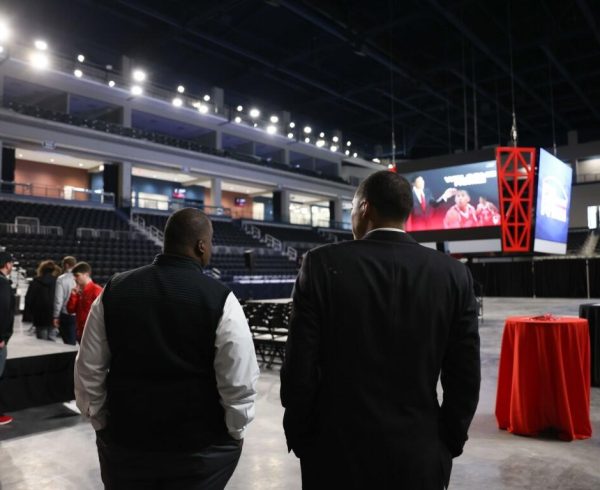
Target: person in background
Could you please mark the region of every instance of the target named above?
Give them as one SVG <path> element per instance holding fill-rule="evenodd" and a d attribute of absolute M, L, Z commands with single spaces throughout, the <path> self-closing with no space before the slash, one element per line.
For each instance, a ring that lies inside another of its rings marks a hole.
<path fill-rule="evenodd" d="M 210 261 L 213 230 L 209 218 L 197 209 L 185 208 L 176 212 L 168 219 L 164 234 L 164 252 L 156 257 L 152 264 L 113 276 L 92 307 L 75 364 L 75 390 L 78 406 L 97 432 L 96 438 L 102 478 L 106 490 L 168 489 L 191 490 L 222 490 L 234 472 L 241 453 L 246 426 L 253 420 L 257 380 L 259 373 L 252 337 L 242 307 L 228 287 L 203 273 L 203 269 Z"/>
<path fill-rule="evenodd" d="M 281 401 L 285 408 L 284 425 L 288 446 L 300 459 L 303 489 L 374 489 L 441 490 L 448 486 L 453 459 L 462 453 L 470 424 L 478 403 L 480 380 L 478 319 L 471 275 L 464 264 L 439 252 L 423 247 L 403 230 L 412 207 L 411 186 L 403 176 L 387 171 L 372 173 L 358 188 L 353 201 L 352 227 L 355 240 L 317 247 L 307 253 L 294 288 L 293 307 L 281 377 Z M 436 391 L 439 378 L 443 392 L 441 406 Z"/>
<path fill-rule="evenodd" d="M 9 277 L 12 271 L 14 259 L 8 252 L 2 251 L 0 254 L 0 377 L 3 375 L 7 357 L 7 345 L 11 335 L 12 337 L 15 312 L 15 295 L 13 291 Z M 0 426 L 13 422 L 13 417 L 4 414 L 0 406 Z"/>
<path fill-rule="evenodd" d="M 500 216 L 498 208 L 491 202 L 489 202 L 485 196 L 479 196 L 479 202 L 476 209 L 476 213 L 480 226 L 494 226 L 500 224 Z"/>
<path fill-rule="evenodd" d="M 79 262 L 73 267 L 72 272 L 76 286 L 72 291 L 67 304 L 67 312 L 71 314 L 75 314 L 76 326 L 76 339 L 80 344 L 86 322 L 92 304 L 102 291 L 102 287 L 97 284 L 93 281 L 91 276 L 92 272 L 91 266 L 85 262 Z"/>
<path fill-rule="evenodd" d="M 55 292 L 53 314 L 53 327 L 58 328 L 62 339 L 65 344 L 76 345 L 76 332 L 75 315 L 71 314 L 67 311 L 67 304 L 71 293 L 76 285 L 71 271 L 76 264 L 76 258 L 71 256 L 65 256 L 62 261 L 63 273 L 57 278 Z"/>
<path fill-rule="evenodd" d="M 53 341 L 52 335 L 53 325 L 53 312 L 56 280 L 59 270 L 58 266 L 51 260 L 45 260 L 40 263 L 37 269 L 36 276 L 30 284 L 25 297 L 25 311 L 28 317 L 32 319 L 33 324 L 38 339 Z"/>
<path fill-rule="evenodd" d="M 410 217 L 413 229 L 414 231 L 428 230 L 432 224 L 432 220 L 434 213 L 434 209 L 446 202 L 457 193 L 456 188 L 447 188 L 440 197 L 435 198 L 430 189 L 426 186 L 424 177 L 421 175 L 417 175 L 412 182 L 412 194 L 413 200 L 412 209 Z"/>

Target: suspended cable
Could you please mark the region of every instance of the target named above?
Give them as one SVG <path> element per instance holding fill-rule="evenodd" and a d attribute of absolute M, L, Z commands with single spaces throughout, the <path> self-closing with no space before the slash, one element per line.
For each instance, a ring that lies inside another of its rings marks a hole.
<path fill-rule="evenodd" d="M 507 24 L 509 47 L 510 70 L 511 90 L 512 118 L 511 134 L 510 134 L 513 146 L 517 146 L 518 138 L 517 121 L 516 117 L 515 104 L 514 73 L 513 54 L 512 36 L 511 15 L 511 1 L 507 1 Z"/>
<path fill-rule="evenodd" d="M 466 74 L 465 59 L 465 41 L 463 35 L 462 42 L 462 55 L 463 95 L 463 107 L 464 129 L 464 151 L 467 152 L 468 150 L 468 122 L 467 99 Z"/>
<path fill-rule="evenodd" d="M 474 133 L 473 131 L 474 139 L 474 149 L 477 150 L 479 146 L 478 141 L 478 131 L 477 108 L 477 90 L 475 68 L 475 60 L 474 51 L 472 47 L 471 52 L 471 57 L 472 79 L 473 101 L 473 115 Z"/>
<path fill-rule="evenodd" d="M 392 68 L 393 62 L 393 28 L 392 30 L 393 23 L 393 1 L 391 0 L 388 3 L 389 7 L 390 19 L 392 22 L 390 22 L 389 39 L 390 65 L 390 103 L 391 125 L 391 149 L 392 159 L 391 163 L 395 166 L 396 164 L 395 160 L 396 154 L 395 129 L 395 110 L 394 103 L 395 105 L 394 84 L 394 72 Z"/>
<path fill-rule="evenodd" d="M 550 94 L 551 115 L 552 135 L 553 149 L 553 153 L 556 157 L 557 153 L 556 132 L 555 122 L 554 99 L 553 92 L 552 69 L 551 64 L 549 59 L 548 61 L 548 71 Z"/>

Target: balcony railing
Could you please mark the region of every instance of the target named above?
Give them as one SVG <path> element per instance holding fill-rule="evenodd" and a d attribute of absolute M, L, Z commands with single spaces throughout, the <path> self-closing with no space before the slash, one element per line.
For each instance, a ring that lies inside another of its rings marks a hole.
<path fill-rule="evenodd" d="M 6 181 L 0 180 L 0 193 L 5 194 L 64 200 L 84 202 L 90 202 L 115 205 L 115 194 L 98 190 L 92 190 L 81 188 L 66 186 L 62 187 L 33 183 L 23 183 Z"/>

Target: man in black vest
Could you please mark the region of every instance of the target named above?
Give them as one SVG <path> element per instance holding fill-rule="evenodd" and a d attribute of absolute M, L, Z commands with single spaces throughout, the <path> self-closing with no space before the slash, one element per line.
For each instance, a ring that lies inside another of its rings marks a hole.
<path fill-rule="evenodd" d="M 259 372 L 250 331 L 239 302 L 226 286 L 203 274 L 202 268 L 210 261 L 213 230 L 210 220 L 199 210 L 187 208 L 176 212 L 167 221 L 164 238 L 164 253 L 157 256 L 152 264 L 114 276 L 94 303 L 87 321 L 76 363 L 75 381 L 77 405 L 96 430 L 102 479 L 106 489 L 223 489 L 234 471 L 241 452 L 244 432 L 254 415 L 255 386 Z"/>
<path fill-rule="evenodd" d="M 9 277 L 13 267 L 14 259 L 10 253 L 3 251 L 0 254 L 0 378 L 3 374 L 7 358 L 7 344 L 13 332 L 14 319 L 15 313 L 15 297 Z M 13 419 L 10 415 L 4 415 L 0 406 L 0 425 L 5 425 L 11 423 Z"/>
<path fill-rule="evenodd" d="M 414 204 L 409 181 L 394 173 L 383 171 L 370 175 L 359 187 L 353 200 L 352 223 L 355 240 L 320 247 L 307 253 L 294 289 L 294 304 L 282 376 L 281 397 L 285 407 L 284 426 L 289 447 L 300 459 L 304 489 L 399 489 L 440 490 L 448 486 L 452 458 L 461 454 L 478 401 L 480 381 L 479 340 L 476 305 L 470 273 L 463 264 L 441 253 L 420 245 L 402 229 Z M 443 402 L 439 404 L 435 389 L 441 372 Z"/>

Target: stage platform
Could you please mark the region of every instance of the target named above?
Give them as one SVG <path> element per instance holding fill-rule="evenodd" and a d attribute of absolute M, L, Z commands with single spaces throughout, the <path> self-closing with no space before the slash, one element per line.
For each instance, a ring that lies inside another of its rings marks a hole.
<path fill-rule="evenodd" d="M 36 339 L 35 334 L 29 332 L 30 324 L 21 322 L 20 315 L 15 320 L 14 333 L 8 345 L 8 356 L 4 374 L 0 382 L 0 409 L 6 412 L 54 403 L 68 401 L 74 399 L 73 388 L 73 367 L 78 347 L 64 344 L 59 337 L 54 341 Z"/>

